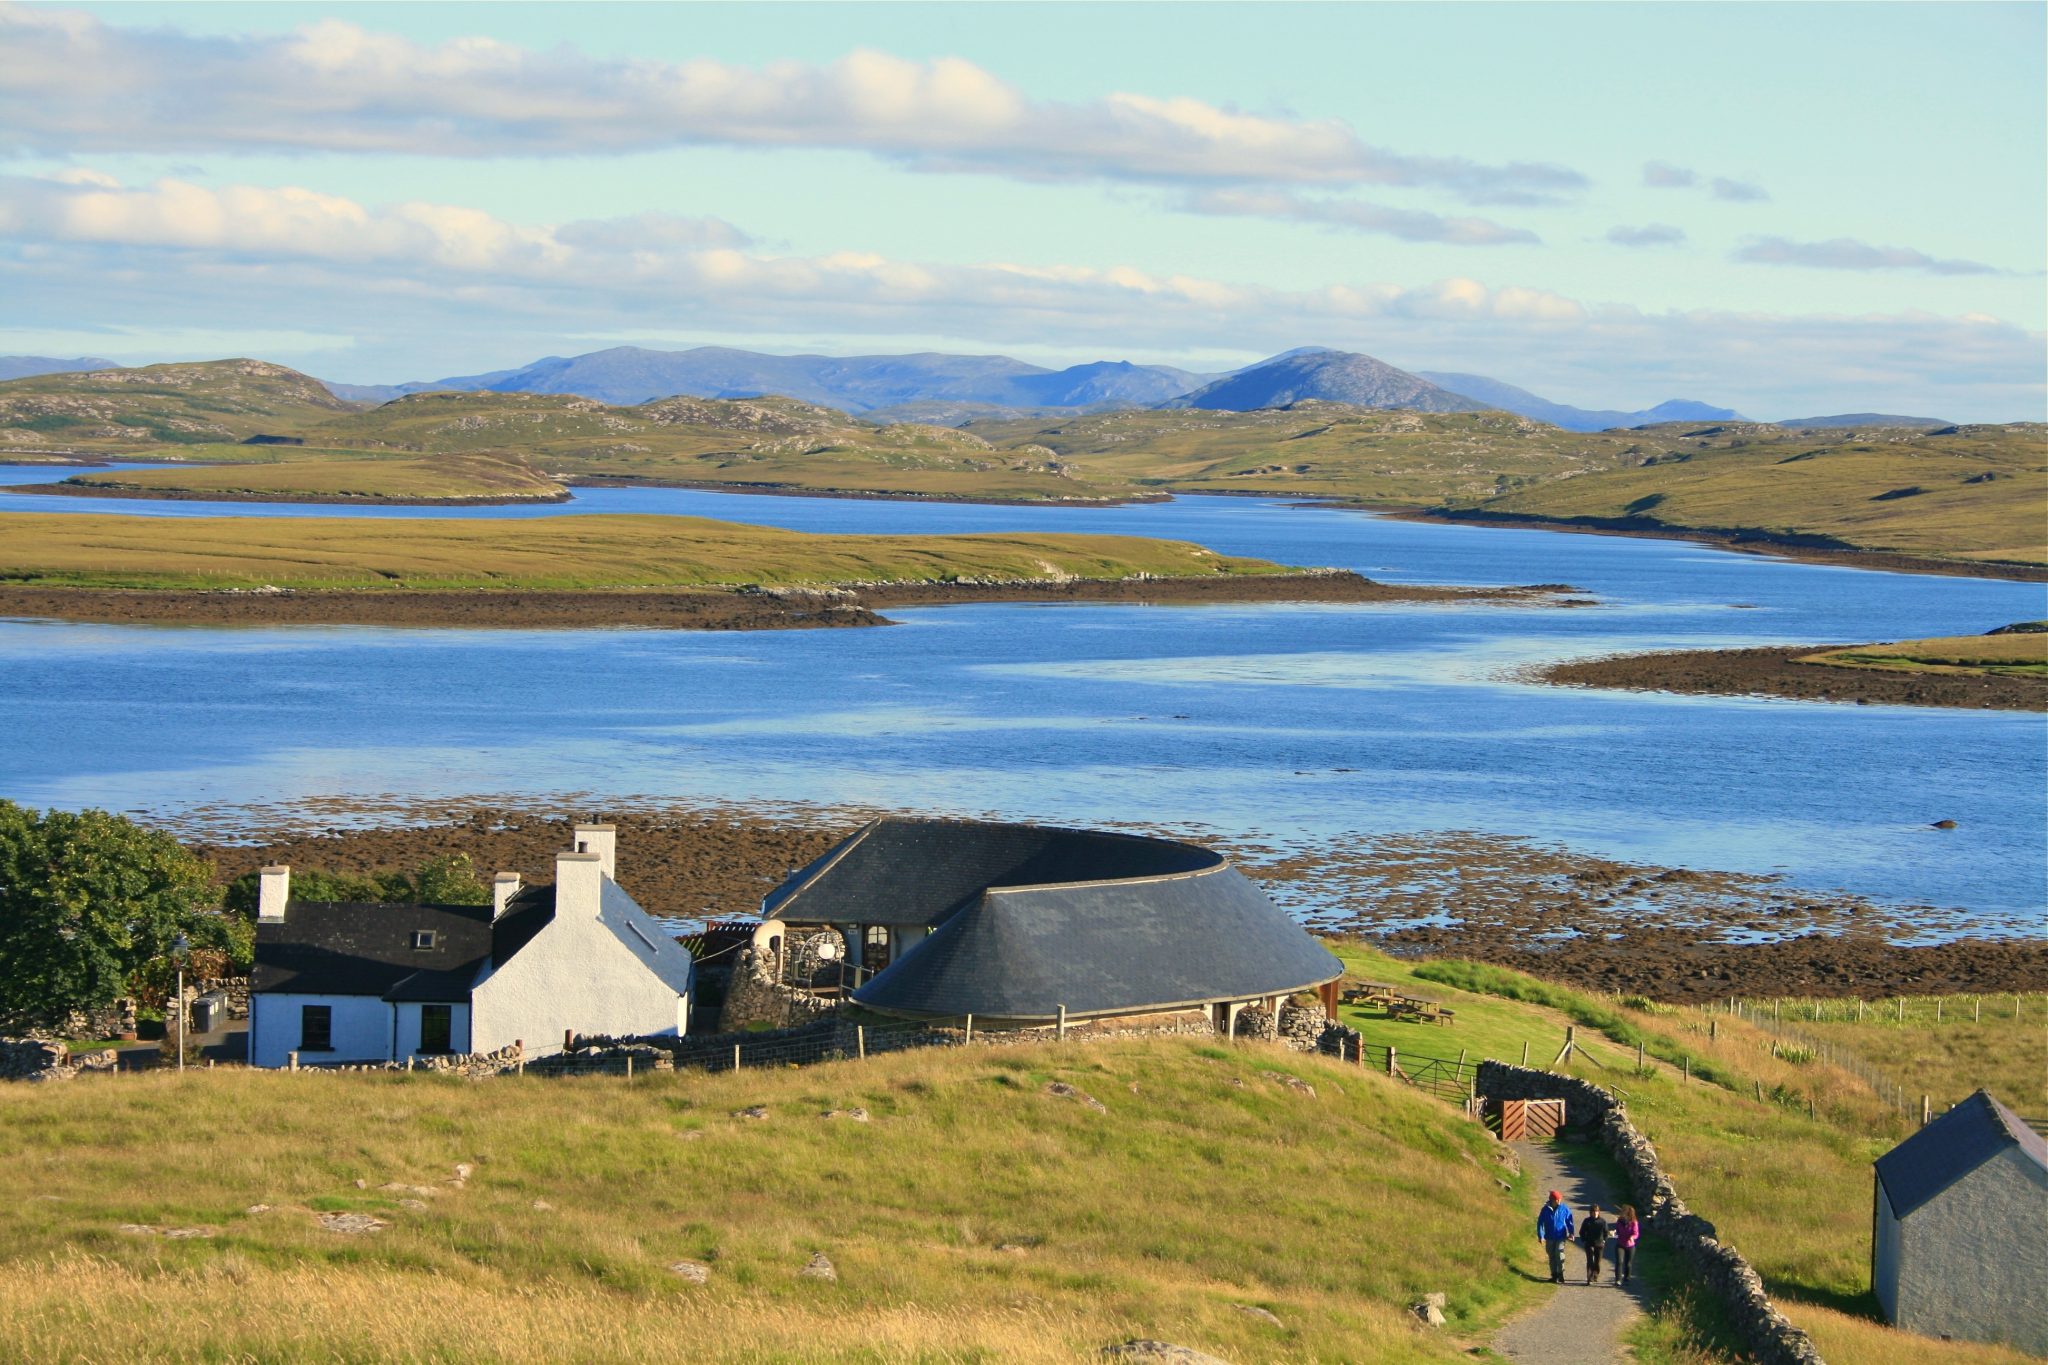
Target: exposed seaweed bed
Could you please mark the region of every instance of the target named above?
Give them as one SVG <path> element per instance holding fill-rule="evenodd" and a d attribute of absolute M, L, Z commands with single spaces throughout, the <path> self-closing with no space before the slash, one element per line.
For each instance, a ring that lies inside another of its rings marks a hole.
<path fill-rule="evenodd" d="M 1564 685 L 1730 696 L 1758 695 L 1848 703 L 2048 711 L 2048 677 L 1881 670 L 1799 662 L 1802 658 L 1835 646 L 1677 651 L 1622 655 L 1558 664 L 1540 673 L 1540 681 Z"/>
<path fill-rule="evenodd" d="M 1204 840 L 1226 851 L 1317 932 L 1367 939 L 1404 954 L 1472 957 L 1594 989 L 1696 1003 L 1734 993 L 1881 996 L 1886 994 L 2048 989 L 2048 942 L 2028 916 L 2001 922 L 1935 906 L 1882 906 L 1854 895 L 1805 893 L 1773 877 L 1623 863 L 1503 836 L 1465 832 L 1349 836 L 1315 844 L 1184 827 L 1159 831 Z M 390 803 L 201 811 L 172 828 L 232 877 L 273 861 L 339 870 L 405 867 L 439 854 L 466 853 L 484 874 L 503 868 L 544 878 L 573 818 L 601 817 L 620 824 L 620 882 L 656 914 L 678 918 L 754 913 L 763 894 L 876 812 L 805 807 L 590 807 L 566 796 L 564 810 L 540 813 L 528 802 Z"/>
<path fill-rule="evenodd" d="M 879 610 L 892 607 L 1001 602 L 1206 603 L 1398 603 L 1467 601 L 1561 606 L 1563 585 L 1479 588 L 1387 584 L 1347 573 L 1220 575 L 1200 578 L 1080 579 L 1006 583 L 909 583 L 811 589 L 587 590 L 210 590 L 65 588 L 0 585 L 0 616 L 141 624 L 248 625 L 331 624 L 484 628 L 647 628 L 737 630 L 887 625 Z"/>

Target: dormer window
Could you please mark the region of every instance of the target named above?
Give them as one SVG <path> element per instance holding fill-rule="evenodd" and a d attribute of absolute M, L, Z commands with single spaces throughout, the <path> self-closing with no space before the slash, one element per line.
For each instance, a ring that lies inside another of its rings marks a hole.
<path fill-rule="evenodd" d="M 431 950 L 437 947 L 438 934 L 434 931 L 423 931 L 413 931 L 411 935 L 411 947 L 415 950 Z"/>

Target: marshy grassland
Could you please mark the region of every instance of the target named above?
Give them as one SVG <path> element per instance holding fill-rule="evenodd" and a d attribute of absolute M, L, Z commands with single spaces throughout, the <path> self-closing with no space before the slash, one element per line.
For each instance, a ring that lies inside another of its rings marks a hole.
<path fill-rule="evenodd" d="M 650 515 L 596 515 L 518 520 L 403 518 L 182 518 L 19 513 L 0 515 L 0 583 L 32 587 L 214 589 L 271 586 L 302 589 L 502 589 L 563 590 L 825 585 L 858 582 L 945 582 L 963 579 L 1042 580 L 1273 574 L 1286 568 L 1263 560 L 1221 556 L 1192 543 L 1125 536 L 1058 534 L 904 535 L 824 535 L 686 517 Z"/>
<path fill-rule="evenodd" d="M 1970 676 L 2048 676 L 2048 631 L 2025 631 L 2008 633 L 1923 639 L 1826 650 L 1807 655 L 1797 662 L 1905 673 L 1928 673 Z"/>
<path fill-rule="evenodd" d="M 487 502 L 517 500 L 562 500 L 568 490 L 517 458 L 487 454 L 371 458 L 293 451 L 296 457 L 259 463 L 208 462 L 183 467 L 82 474 L 58 484 L 38 486 L 56 494 L 102 493 L 125 496 L 254 499 L 274 501 L 405 502 Z"/>
<path fill-rule="evenodd" d="M 806 1069 L 471 1082 L 424 1075 L 163 1072 L 0 1091 L 0 1156 L 22 1196 L 0 1205 L 0 1355 L 22 1359 L 616 1360 L 1069 1361 L 1135 1336 L 1176 1340 L 1237 1360 L 1420 1361 L 1461 1359 L 1462 1343 L 1538 1292 L 1512 1269 L 1528 1198 L 1502 1190 L 1491 1142 L 1450 1108 L 1386 1078 L 1271 1049 L 1160 1039 L 1085 1046 L 928 1050 Z M 1452 1328 L 1431 1334 L 1405 1309 L 1433 1289 L 1449 1294 Z M 362 1237 L 324 1230 L 319 1212 L 367 1212 L 390 1226 Z M 797 1274 L 820 1251 L 838 1271 L 835 1284 Z M 710 1267 L 707 1284 L 689 1285 L 668 1267 L 686 1259 Z M 122 1225 L 212 1230 L 188 1239 L 121 1231 Z M 1102 1104 L 1047 1093 L 1059 1079 Z M 869 1121 L 823 1116 L 860 1107 Z"/>

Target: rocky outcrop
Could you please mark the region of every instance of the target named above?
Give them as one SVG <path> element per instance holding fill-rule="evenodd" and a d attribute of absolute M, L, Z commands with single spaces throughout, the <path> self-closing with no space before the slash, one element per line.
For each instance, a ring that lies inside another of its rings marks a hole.
<path fill-rule="evenodd" d="M 1770 1302 L 1759 1276 L 1738 1251 L 1719 1239 L 1714 1224 L 1689 1210 L 1662 1169 L 1652 1144 L 1635 1129 L 1622 1102 L 1604 1088 L 1577 1078 L 1486 1060 L 1479 1067 L 1478 1090 L 1488 1103 L 1517 1099 L 1564 1099 L 1568 1125 L 1585 1130 L 1620 1166 L 1647 1231 L 1665 1241 L 1688 1267 L 1690 1282 L 1721 1304 L 1729 1327 L 1759 1365 L 1824 1365 L 1823 1359 L 1806 1334 L 1788 1321 Z"/>

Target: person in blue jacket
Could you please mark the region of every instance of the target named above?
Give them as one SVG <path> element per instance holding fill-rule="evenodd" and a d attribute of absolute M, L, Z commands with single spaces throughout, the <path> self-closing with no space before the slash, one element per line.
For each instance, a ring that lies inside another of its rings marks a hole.
<path fill-rule="evenodd" d="M 1553 1189 L 1536 1218 L 1537 1234 L 1544 1244 L 1547 1253 L 1551 1282 L 1560 1284 L 1564 1283 L 1564 1246 L 1574 1235 L 1574 1222 L 1571 1210 L 1563 1203 L 1561 1193 Z"/>

